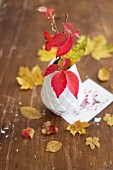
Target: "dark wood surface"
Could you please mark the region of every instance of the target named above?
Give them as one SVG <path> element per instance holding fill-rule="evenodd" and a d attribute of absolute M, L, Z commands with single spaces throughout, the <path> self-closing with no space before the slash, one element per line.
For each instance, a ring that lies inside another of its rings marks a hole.
<path fill-rule="evenodd" d="M 44 70 L 48 63 L 42 63 L 36 55 L 37 50 L 43 45 L 44 41 L 43 32 L 48 30 L 49 32 L 50 30 L 49 24 L 42 14 L 38 13 L 36 9 L 41 5 L 45 5 L 48 7 L 54 7 L 56 11 L 58 24 L 64 21 L 64 14 L 68 12 L 70 22 L 72 22 L 81 33 L 86 35 L 95 36 L 101 34 L 105 35 L 109 42 L 113 42 L 113 0 L 36 0 L 0 0 L 0 119 L 1 123 L 0 128 L 8 127 L 5 133 L 6 134 L 0 133 L 0 170 L 75 170 L 113 170 L 113 128 L 108 126 L 103 120 L 98 127 L 96 123 L 87 130 L 87 134 L 82 136 L 78 135 L 74 137 L 68 132 L 66 130 L 68 123 L 61 118 L 55 115 L 45 108 L 41 100 L 40 95 L 41 86 L 32 90 L 24 91 L 20 90 L 16 80 L 16 78 L 20 66 L 27 66 L 30 68 L 37 64 Z M 113 82 L 113 73 L 112 69 L 113 65 L 113 58 L 102 60 L 98 62 L 89 56 L 85 56 L 77 65 L 83 82 L 88 77 L 100 84 L 110 91 L 108 83 Z M 22 103 L 23 106 L 28 105 L 33 106 L 41 111 L 45 110 L 46 114 L 42 119 L 29 121 L 20 115 L 19 107 Z M 58 134 L 47 136 L 42 135 L 41 130 L 41 126 L 46 120 L 50 120 L 58 126 L 59 130 Z M 103 66 L 111 67 L 111 76 L 109 81 L 104 83 L 100 83 L 97 78 L 97 70 Z M 52 139 L 61 141 L 63 143 L 63 147 L 59 152 L 51 153 L 45 151 L 46 144 Z M 85 139 L 90 136 L 98 136 L 100 139 L 101 147 L 92 151 L 88 146 L 85 146 Z M 28 125 L 34 128 L 36 132 L 34 138 L 31 140 L 23 138 L 21 134 L 22 129 L 26 128 Z M 102 117 L 105 113 L 109 112 L 113 115 L 113 104 L 112 104 L 101 112 L 99 116 Z"/>

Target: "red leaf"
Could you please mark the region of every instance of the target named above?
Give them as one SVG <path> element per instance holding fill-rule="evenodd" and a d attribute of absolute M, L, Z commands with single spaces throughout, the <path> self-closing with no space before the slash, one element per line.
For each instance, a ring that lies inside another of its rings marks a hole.
<path fill-rule="evenodd" d="M 49 74 L 53 73 L 54 71 L 58 70 L 59 66 L 60 65 L 54 64 L 53 64 L 49 66 L 46 70 L 44 74 L 44 77 L 48 75 Z"/>
<path fill-rule="evenodd" d="M 79 88 L 79 82 L 78 78 L 72 71 L 66 70 L 64 72 L 66 76 L 67 86 L 71 93 L 77 98 L 77 96 Z"/>
<path fill-rule="evenodd" d="M 27 127 L 27 128 L 22 130 L 22 135 L 25 137 L 29 137 L 31 140 L 33 137 L 35 132 L 33 128 L 29 127 Z"/>
<path fill-rule="evenodd" d="M 80 33 L 79 31 L 76 31 L 72 34 L 74 35 L 78 38 L 80 38 L 79 32 Z"/>
<path fill-rule="evenodd" d="M 55 34 L 48 43 L 48 40 L 47 43 L 45 44 L 45 48 L 48 52 L 52 47 L 58 47 L 62 45 L 67 41 L 68 37 L 68 35 L 63 33 L 58 33 L 60 34 Z"/>
<path fill-rule="evenodd" d="M 74 38 L 70 35 L 68 35 L 68 38 L 66 42 L 64 43 L 58 48 L 56 56 L 58 56 L 56 57 L 60 56 L 64 55 L 68 53 L 72 47 L 74 42 Z"/>
<path fill-rule="evenodd" d="M 49 41 L 51 40 L 51 36 L 50 36 L 49 32 L 44 32 L 45 39 Z"/>
<path fill-rule="evenodd" d="M 72 23 L 68 22 L 66 23 L 62 23 L 64 27 L 64 31 L 65 31 L 71 34 L 74 32 L 74 25 Z"/>
<path fill-rule="evenodd" d="M 53 77 L 51 82 L 51 86 L 52 86 L 54 91 L 55 91 L 57 98 L 59 97 L 62 92 L 63 92 L 66 87 L 66 85 L 67 81 L 66 83 L 66 77 L 64 72 L 62 71 L 60 71 L 56 73 Z"/>
<path fill-rule="evenodd" d="M 67 58 L 63 60 L 62 68 L 64 69 L 69 65 L 70 61 L 71 60 Z"/>
<path fill-rule="evenodd" d="M 54 134 L 58 133 L 58 129 L 54 124 L 49 121 L 48 121 L 44 123 L 42 127 L 42 133 L 45 134 L 49 135 L 50 134 Z"/>

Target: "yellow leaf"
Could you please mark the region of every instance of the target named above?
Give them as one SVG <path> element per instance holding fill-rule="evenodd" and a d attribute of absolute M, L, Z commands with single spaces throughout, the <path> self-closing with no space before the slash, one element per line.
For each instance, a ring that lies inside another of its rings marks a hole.
<path fill-rule="evenodd" d="M 86 139 L 86 145 L 89 145 L 92 150 L 96 147 L 95 146 L 99 148 L 100 147 L 99 138 L 97 137 L 89 137 L 87 138 Z"/>
<path fill-rule="evenodd" d="M 29 119 L 40 119 L 42 116 L 40 112 L 36 109 L 32 107 L 28 106 L 22 106 L 24 107 L 20 107 L 21 114 L 25 117 Z"/>
<path fill-rule="evenodd" d="M 53 152 L 55 152 L 59 151 L 62 147 L 62 143 L 58 141 L 51 141 L 47 144 L 46 149 L 46 151 Z"/>
<path fill-rule="evenodd" d="M 113 90 L 113 83 L 110 83 L 110 89 Z"/>
<path fill-rule="evenodd" d="M 110 73 L 108 68 L 106 67 L 102 67 L 104 68 L 99 69 L 98 74 L 98 79 L 101 81 L 105 81 L 109 80 L 110 76 Z"/>
<path fill-rule="evenodd" d="M 43 77 L 42 72 L 38 65 L 37 65 L 31 69 L 33 70 L 31 71 L 27 68 L 29 67 L 20 67 L 19 72 L 19 77 L 16 78 L 18 82 L 21 86 L 20 88 L 23 89 L 27 90 L 28 89 L 32 89 L 35 84 L 35 86 L 42 85 L 43 81 Z"/>
<path fill-rule="evenodd" d="M 75 136 L 76 133 L 82 134 L 86 134 L 86 129 L 84 128 L 88 128 L 86 127 L 90 126 L 90 124 L 86 122 L 84 122 L 76 121 L 76 122 L 70 125 L 69 124 L 66 130 L 69 130 L 72 135 Z"/>
<path fill-rule="evenodd" d="M 104 122 L 105 120 L 109 126 L 113 126 L 113 115 L 109 114 L 105 114 L 105 116 L 103 118 Z"/>
<path fill-rule="evenodd" d="M 45 50 L 45 46 L 42 46 L 42 50 L 41 48 L 37 53 L 37 54 L 40 58 L 41 61 L 46 62 L 50 61 L 55 58 L 56 58 L 56 56 L 57 48 L 54 48 L 54 47 L 50 50 L 52 51 L 47 51 Z"/>
<path fill-rule="evenodd" d="M 104 35 L 99 35 L 97 36 L 96 36 L 92 39 L 88 38 L 88 41 L 85 53 L 84 55 L 88 55 L 91 54 L 91 55 L 94 59 L 99 60 L 103 58 L 107 58 L 111 57 L 111 53 L 113 52 L 113 44 L 107 44 L 107 41 Z M 84 38 L 82 37 L 86 37 L 86 36 L 82 35 L 79 41 L 80 41 Z"/>

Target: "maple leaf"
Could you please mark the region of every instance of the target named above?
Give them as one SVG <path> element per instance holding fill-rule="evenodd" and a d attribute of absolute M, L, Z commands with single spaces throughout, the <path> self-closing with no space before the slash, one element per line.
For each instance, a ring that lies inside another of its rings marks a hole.
<path fill-rule="evenodd" d="M 102 67 L 104 68 L 99 69 L 98 74 L 98 79 L 101 81 L 105 81 L 109 80 L 110 76 L 110 73 L 108 68 L 106 67 Z"/>
<path fill-rule="evenodd" d="M 21 66 L 19 70 L 19 77 L 16 77 L 16 78 L 18 82 L 21 86 L 20 88 L 23 89 L 32 89 L 35 84 L 35 86 L 42 85 L 43 81 L 43 77 L 42 72 L 38 65 L 37 65 L 31 69 L 33 70 L 31 71 L 27 68 L 29 67 L 23 67 Z"/>
<path fill-rule="evenodd" d="M 44 76 L 48 76 L 47 75 L 52 73 L 57 70 L 58 70 L 59 66 L 60 65 L 54 64 L 53 64 L 49 66 L 46 70 L 44 74 Z"/>
<path fill-rule="evenodd" d="M 109 114 L 105 114 L 105 116 L 103 118 L 104 122 L 105 120 L 109 126 L 113 126 L 113 115 Z"/>
<path fill-rule="evenodd" d="M 100 146 L 99 139 L 100 138 L 96 137 L 91 138 L 93 137 L 90 137 L 86 138 L 86 145 L 89 145 L 92 150 L 96 147 L 95 146 L 99 148 Z"/>
<path fill-rule="evenodd" d="M 99 60 L 103 58 L 107 58 L 111 57 L 111 53 L 113 52 L 113 44 L 107 44 L 107 41 L 104 35 L 98 35 L 100 36 L 96 36 L 92 39 L 88 38 L 88 41 L 86 50 L 84 55 L 88 55 L 91 54 L 91 55 L 95 60 Z M 83 34 L 79 40 L 79 42 L 85 38 L 86 36 L 84 35 Z"/>
<path fill-rule="evenodd" d="M 27 127 L 27 128 L 22 130 L 22 135 L 25 137 L 27 137 L 31 139 L 33 138 L 35 132 L 33 128 L 29 127 Z"/>
<path fill-rule="evenodd" d="M 62 92 L 63 92 L 66 87 L 66 77 L 64 71 L 60 70 L 62 71 L 57 72 L 53 77 L 51 82 L 51 86 L 52 86 L 54 91 L 55 91 L 57 98 L 59 97 Z"/>
<path fill-rule="evenodd" d="M 37 55 L 38 55 L 40 60 L 44 62 L 47 62 L 53 60 L 56 56 L 57 48 L 53 47 L 50 51 L 45 50 L 45 44 L 44 46 L 43 44 L 42 49 L 38 50 Z"/>
<path fill-rule="evenodd" d="M 82 134 L 86 134 L 86 129 L 84 128 L 88 128 L 86 127 L 90 126 L 90 124 L 86 122 L 80 122 L 79 120 L 73 123 L 74 124 L 68 125 L 68 126 L 66 130 L 69 130 L 72 135 L 75 136 L 76 133 Z"/>
<path fill-rule="evenodd" d="M 42 127 L 42 133 L 45 134 L 49 135 L 50 134 L 54 134 L 58 133 L 58 129 L 54 124 L 49 121 L 48 121 L 44 123 Z"/>

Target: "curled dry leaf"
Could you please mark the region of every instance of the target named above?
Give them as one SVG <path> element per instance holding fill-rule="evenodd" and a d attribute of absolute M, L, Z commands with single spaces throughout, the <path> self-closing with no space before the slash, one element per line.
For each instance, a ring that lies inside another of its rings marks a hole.
<path fill-rule="evenodd" d="M 110 76 L 110 73 L 108 68 L 106 67 L 102 67 L 104 68 L 99 69 L 98 74 L 98 79 L 101 81 L 105 81 L 109 80 Z"/>
<path fill-rule="evenodd" d="M 109 114 L 105 114 L 105 116 L 103 118 L 104 122 L 105 120 L 109 126 L 113 126 L 113 115 Z"/>
<path fill-rule="evenodd" d="M 19 70 L 19 76 L 17 77 L 16 78 L 19 84 L 20 85 L 21 85 L 20 89 L 24 89 L 25 90 L 29 89 L 33 89 L 34 86 L 42 85 L 43 83 L 43 77 L 42 72 L 38 65 L 34 66 L 36 67 L 33 67 L 31 71 L 30 71 L 28 67 L 20 67 Z"/>
<path fill-rule="evenodd" d="M 27 137 L 31 139 L 33 138 L 35 132 L 33 128 L 29 127 L 27 127 L 27 128 L 22 130 L 22 135 L 25 137 Z"/>
<path fill-rule="evenodd" d="M 86 127 L 90 126 L 90 124 L 86 122 L 84 122 L 76 121 L 76 122 L 70 125 L 69 124 L 66 130 L 69 130 L 72 135 L 75 136 L 76 133 L 82 134 L 86 134 L 86 129 L 84 128 L 88 128 Z"/>
<path fill-rule="evenodd" d="M 100 147 L 99 138 L 97 137 L 89 137 L 87 138 L 86 139 L 86 145 L 89 145 L 92 150 L 96 147 L 95 146 L 99 148 Z"/>
<path fill-rule="evenodd" d="M 110 83 L 110 89 L 113 90 L 113 83 Z"/>
<path fill-rule="evenodd" d="M 54 124 L 49 121 L 48 121 L 44 123 L 42 127 L 42 133 L 45 134 L 49 135 L 50 134 L 54 134 L 58 133 L 58 129 Z"/>
<path fill-rule="evenodd" d="M 62 147 L 62 143 L 58 141 L 51 141 L 47 144 L 46 149 L 46 151 L 53 152 L 55 152 L 59 151 Z"/>
<path fill-rule="evenodd" d="M 20 107 L 20 111 L 23 116 L 29 119 L 40 119 L 42 116 L 42 114 L 36 109 L 32 107 L 28 106 L 22 106 L 24 107 Z"/>

